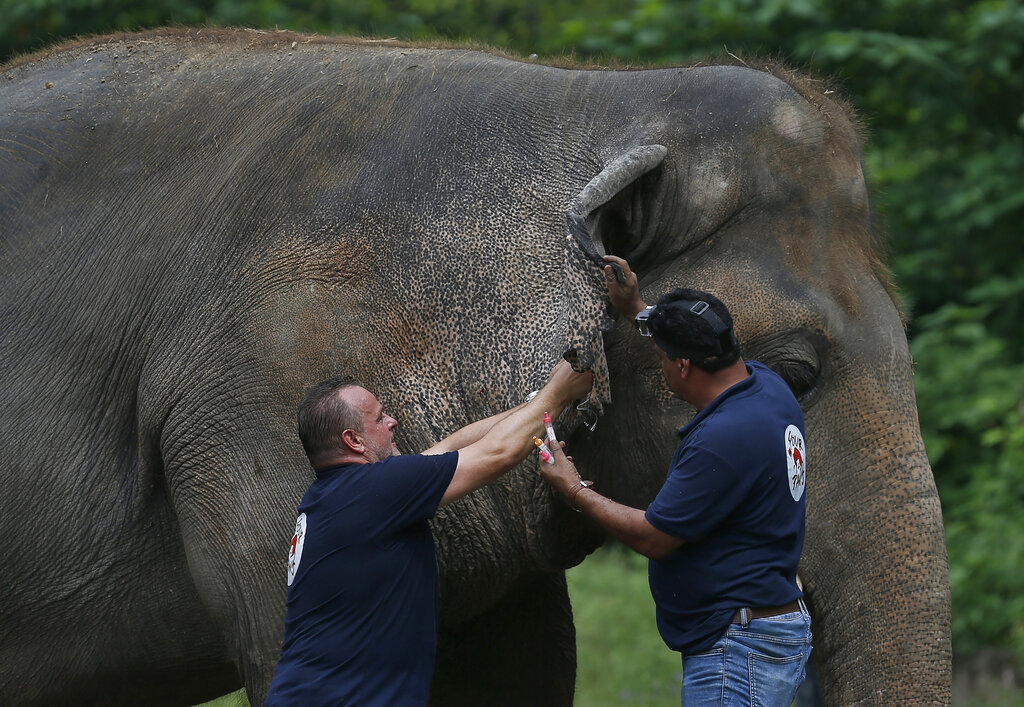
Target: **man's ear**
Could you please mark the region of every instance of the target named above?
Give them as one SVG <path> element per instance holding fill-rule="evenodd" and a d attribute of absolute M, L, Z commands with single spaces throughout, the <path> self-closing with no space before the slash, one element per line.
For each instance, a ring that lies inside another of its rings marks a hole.
<path fill-rule="evenodd" d="M 691 363 L 689 359 L 685 358 L 681 358 L 674 361 L 679 364 L 680 375 L 683 380 L 687 379 L 691 370 Z"/>
<path fill-rule="evenodd" d="M 341 437 L 342 441 L 350 451 L 356 454 L 361 454 L 366 450 L 361 440 L 360 433 L 352 429 L 345 429 L 342 433 Z"/>

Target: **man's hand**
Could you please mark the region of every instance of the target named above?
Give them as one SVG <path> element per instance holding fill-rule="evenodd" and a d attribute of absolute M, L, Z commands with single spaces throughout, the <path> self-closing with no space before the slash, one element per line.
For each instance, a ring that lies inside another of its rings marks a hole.
<path fill-rule="evenodd" d="M 553 443 L 548 439 L 548 445 L 551 450 L 555 463 L 551 464 L 542 461 L 539 465 L 541 477 L 568 501 L 570 492 L 582 480 L 571 459 L 564 454 L 564 442 Z"/>
<path fill-rule="evenodd" d="M 637 278 L 626 260 L 616 256 L 606 255 L 602 258 L 609 263 L 617 263 L 622 269 L 626 280 L 625 285 L 619 282 L 611 265 L 606 265 L 604 269 L 609 297 L 614 307 L 631 322 L 637 314 L 647 306 L 640 296 Z"/>
<path fill-rule="evenodd" d="M 567 402 L 584 398 L 592 388 L 593 382 L 593 372 L 588 370 L 581 373 L 574 371 L 569 363 L 563 360 L 558 363 L 551 371 L 543 389 L 552 391 L 558 398 Z"/>

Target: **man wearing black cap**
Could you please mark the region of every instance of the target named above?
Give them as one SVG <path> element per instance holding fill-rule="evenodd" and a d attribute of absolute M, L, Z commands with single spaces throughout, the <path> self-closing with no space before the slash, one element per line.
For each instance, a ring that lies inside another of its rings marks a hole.
<path fill-rule="evenodd" d="M 660 359 L 665 380 L 675 395 L 696 407 L 696 416 L 679 432 L 680 440 L 663 487 L 645 512 L 605 498 L 582 479 L 556 443 L 553 447 L 556 465 L 540 465 L 545 479 L 564 495 L 572 507 L 596 520 L 613 536 L 649 558 L 649 583 L 656 604 L 659 631 L 669 647 L 683 654 L 683 705 L 789 705 L 804 676 L 811 641 L 810 620 L 795 576 L 804 539 L 806 451 L 802 410 L 783 380 L 760 362 L 743 360 L 728 309 L 714 296 L 693 289 L 675 289 L 650 308 L 641 300 L 636 278 L 624 259 L 606 255 L 605 260 L 623 268 L 626 284 L 618 283 L 610 265 L 605 268 L 611 302 L 625 316 L 634 320 L 641 335 L 650 337 Z"/>

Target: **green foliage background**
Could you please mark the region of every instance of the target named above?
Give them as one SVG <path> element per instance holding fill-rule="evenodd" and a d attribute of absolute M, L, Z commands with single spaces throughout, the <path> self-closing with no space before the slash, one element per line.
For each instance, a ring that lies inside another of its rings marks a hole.
<path fill-rule="evenodd" d="M 236 25 L 415 39 L 471 39 L 527 55 L 574 56 L 624 64 L 687 63 L 705 55 L 768 55 L 836 81 L 861 114 L 869 137 L 865 160 L 881 228 L 887 231 L 891 271 L 901 287 L 916 364 L 916 383 L 922 428 L 943 503 L 951 568 L 954 648 L 966 653 L 984 646 L 1011 647 L 1024 659 L 1024 573 L 1024 335 L 1016 323 L 1024 316 L 1024 275 L 1020 245 L 1024 215 L 1024 9 L 1020 0 L 631 0 L 251 0 L 0 0 L 0 61 L 72 35 L 171 24 Z"/>

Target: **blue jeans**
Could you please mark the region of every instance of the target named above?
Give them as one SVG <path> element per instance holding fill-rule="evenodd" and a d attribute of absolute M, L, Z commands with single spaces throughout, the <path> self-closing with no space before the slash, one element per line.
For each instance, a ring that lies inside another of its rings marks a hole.
<path fill-rule="evenodd" d="M 687 707 L 740 707 L 787 707 L 792 703 L 797 689 L 804 680 L 806 663 L 811 651 L 811 619 L 801 600 L 801 610 L 771 617 L 751 620 L 746 624 L 732 624 L 711 648 L 701 653 L 683 656 L 682 706 Z"/>

